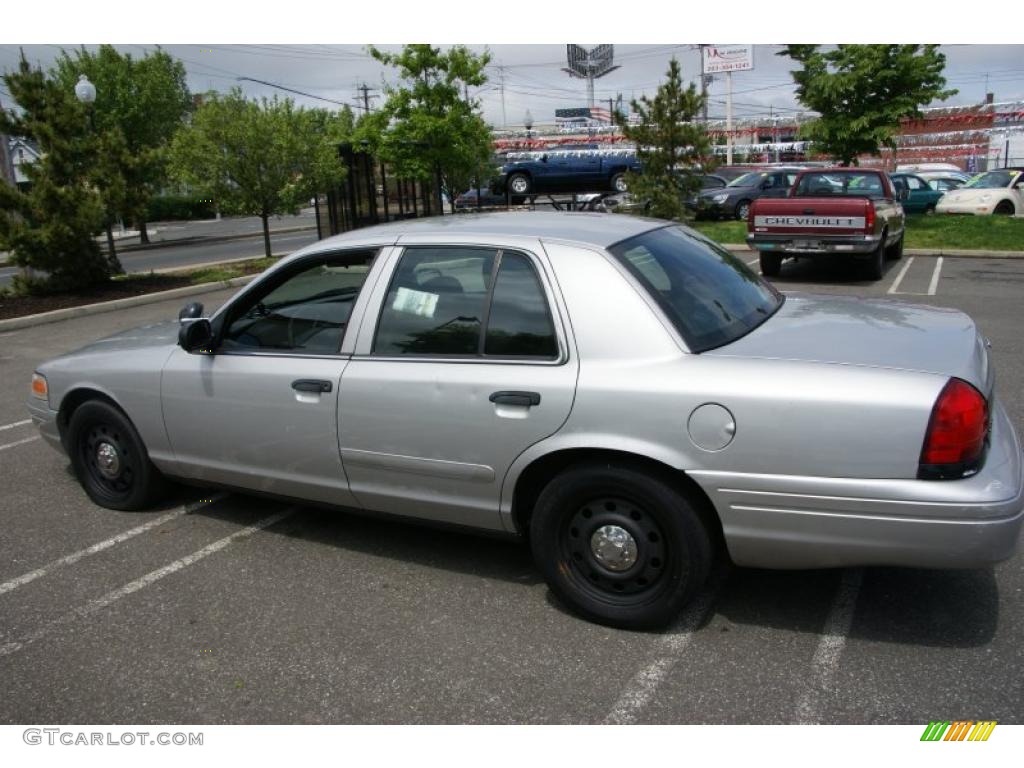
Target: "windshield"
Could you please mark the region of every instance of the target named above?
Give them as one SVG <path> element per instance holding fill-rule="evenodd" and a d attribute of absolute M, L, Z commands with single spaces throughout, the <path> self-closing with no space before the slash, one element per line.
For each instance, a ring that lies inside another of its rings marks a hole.
<path fill-rule="evenodd" d="M 993 189 L 1009 187 L 1020 173 L 1013 171 L 999 170 L 985 173 L 964 184 L 963 188 L 980 189 Z"/>
<path fill-rule="evenodd" d="M 714 242 L 686 228 L 670 226 L 647 232 L 613 246 L 608 249 L 641 284 L 657 302 L 693 352 L 702 352 L 731 343 L 760 325 L 783 304 L 783 296 L 749 269 L 742 261 Z"/>
<path fill-rule="evenodd" d="M 880 175 L 876 172 L 841 172 L 831 171 L 827 173 L 803 173 L 791 196 L 797 197 L 842 196 L 854 196 L 881 199 L 885 197 L 885 189 Z"/>
<path fill-rule="evenodd" d="M 766 175 L 762 172 L 749 172 L 729 182 L 727 186 L 732 187 L 748 187 L 755 186 L 760 183 L 761 179 Z"/>

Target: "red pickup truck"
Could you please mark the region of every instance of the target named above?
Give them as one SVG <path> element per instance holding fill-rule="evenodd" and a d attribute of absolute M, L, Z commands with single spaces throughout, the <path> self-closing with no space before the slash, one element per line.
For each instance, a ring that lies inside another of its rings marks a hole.
<path fill-rule="evenodd" d="M 885 258 L 900 258 L 903 248 L 905 215 L 901 204 L 902 194 L 897 192 L 887 174 L 876 169 L 844 168 L 807 169 L 798 175 L 786 198 L 760 198 L 754 201 L 748 216 L 748 244 L 759 251 L 761 272 L 767 276 L 778 276 L 783 258 L 809 257 L 818 258 L 853 257 L 863 262 L 868 277 L 877 280 L 883 276 Z"/>

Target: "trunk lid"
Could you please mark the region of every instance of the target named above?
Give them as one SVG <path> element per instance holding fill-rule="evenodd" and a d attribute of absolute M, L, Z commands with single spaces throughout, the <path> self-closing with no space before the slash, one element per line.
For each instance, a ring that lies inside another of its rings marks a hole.
<path fill-rule="evenodd" d="M 728 345 L 706 353 L 711 355 L 815 362 L 906 370 L 958 377 L 970 383 L 991 400 L 993 382 L 986 342 L 969 316 L 957 310 L 875 299 L 805 294 L 790 294 L 778 312 L 751 333 Z"/>

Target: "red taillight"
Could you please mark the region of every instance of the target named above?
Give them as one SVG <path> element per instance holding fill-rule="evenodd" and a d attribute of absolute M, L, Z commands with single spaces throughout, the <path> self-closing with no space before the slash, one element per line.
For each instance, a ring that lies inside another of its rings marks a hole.
<path fill-rule="evenodd" d="M 876 218 L 876 212 L 873 204 L 870 200 L 866 202 L 865 221 L 865 231 L 868 233 L 872 233 L 874 229 Z"/>
<path fill-rule="evenodd" d="M 984 449 L 988 428 L 988 404 L 980 392 L 969 384 L 959 379 L 951 378 L 941 392 L 933 408 L 920 459 L 922 474 L 934 477 L 961 476 L 969 471 L 981 457 Z M 943 464 L 950 469 L 950 474 L 943 473 Z"/>

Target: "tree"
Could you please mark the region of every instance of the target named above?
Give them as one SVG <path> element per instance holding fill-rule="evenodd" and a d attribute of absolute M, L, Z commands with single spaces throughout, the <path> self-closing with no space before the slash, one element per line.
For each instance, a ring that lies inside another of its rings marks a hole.
<path fill-rule="evenodd" d="M 86 110 L 63 84 L 49 78 L 39 68 L 33 69 L 22 55 L 17 71 L 4 75 L 4 82 L 21 112 L 0 112 L 0 133 L 23 137 L 37 143 L 41 153 L 39 161 L 24 168 L 31 182 L 25 193 L 12 185 L 0 184 L 0 250 L 8 250 L 15 265 L 29 270 L 27 278 L 20 275 L 15 278 L 15 287 L 21 290 L 68 290 L 88 288 L 106 281 L 110 273 L 109 266 L 94 238 L 102 228 L 103 204 L 100 194 L 88 180 L 99 146 L 96 136 L 89 130 Z M 45 280 L 33 279 L 31 269 L 46 273 Z"/>
<path fill-rule="evenodd" d="M 490 54 L 475 55 L 463 46 L 453 46 L 445 52 L 428 44 L 405 45 L 399 54 L 390 54 L 371 47 L 370 54 L 379 61 L 396 68 L 403 82 L 401 86 L 385 88 L 387 97 L 382 109 L 360 122 L 357 132 L 380 157 L 390 163 L 399 177 L 423 180 L 434 179 L 451 201 L 474 180 L 490 174 L 493 151 L 491 132 L 481 115 L 479 101 L 468 98 L 468 88 L 481 86 L 488 81 L 484 70 L 490 59 Z"/>
<path fill-rule="evenodd" d="M 667 80 L 659 86 L 653 100 L 645 96 L 631 102 L 631 109 L 639 118 L 636 125 L 629 123 L 621 113 L 616 113 L 616 119 L 626 138 L 635 142 L 642 170 L 640 174 L 628 173 L 627 180 L 631 194 L 639 199 L 650 200 L 649 214 L 660 218 L 675 219 L 684 215 L 684 198 L 700 186 L 694 170 L 707 167 L 713 149 L 704 125 L 693 120 L 703 109 L 705 98 L 692 82 L 684 89 L 678 61 L 673 57 L 666 73 Z"/>
<path fill-rule="evenodd" d="M 857 164 L 859 155 L 877 155 L 883 146 L 893 148 L 901 119 L 920 115 L 920 106 L 954 95 L 958 91 L 945 89 L 946 81 L 942 74 L 946 60 L 935 45 L 839 45 L 833 50 L 822 52 L 817 45 L 793 44 L 777 54 L 790 57 L 803 68 L 791 72 L 797 87 L 797 97 L 802 104 L 819 113 L 820 117 L 802 126 L 801 136 L 814 142 L 817 150 L 836 157 L 842 165 Z"/>
<path fill-rule="evenodd" d="M 318 192 L 341 181 L 345 171 L 328 131 L 326 135 L 323 116 L 294 106 L 291 99 L 248 101 L 236 87 L 227 95 L 209 94 L 194 115 L 191 125 L 176 134 L 170 149 L 171 170 L 176 177 L 205 196 L 215 198 L 224 212 L 259 216 L 263 224 L 265 255 L 271 256 L 269 216 L 296 212 Z"/>
<path fill-rule="evenodd" d="M 81 75 L 85 74 L 96 87 L 97 95 L 92 108 L 92 125 L 100 138 L 113 152 L 120 148 L 120 157 L 101 156 L 95 175 L 105 199 L 109 222 L 120 215 L 139 225 L 141 242 L 148 242 L 145 219 L 148 200 L 166 181 L 166 148 L 192 108 L 192 98 L 186 83 L 186 73 L 183 64 L 162 50 L 146 54 L 141 60 L 119 52 L 110 45 L 102 45 L 94 54 L 82 48 L 72 53 L 63 50 L 53 69 L 53 75 L 70 91 Z"/>

